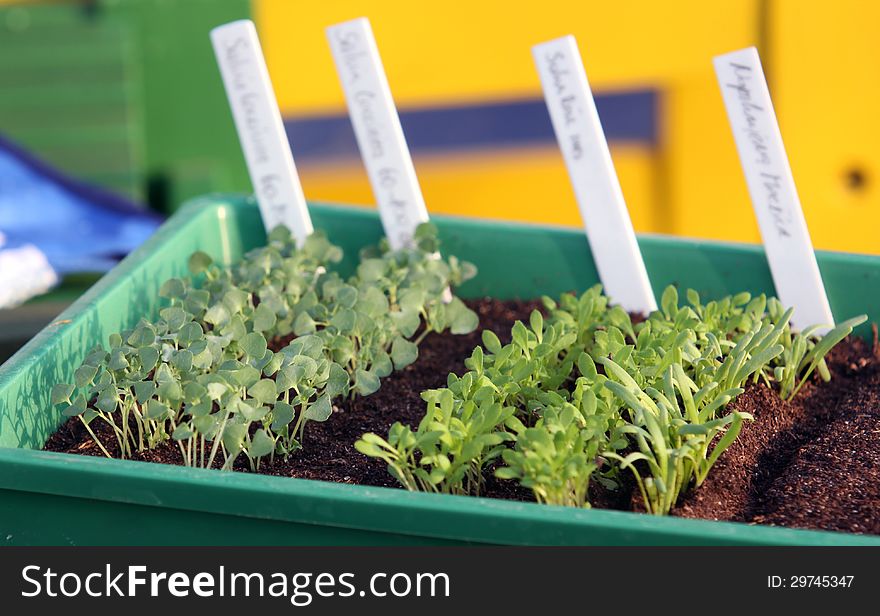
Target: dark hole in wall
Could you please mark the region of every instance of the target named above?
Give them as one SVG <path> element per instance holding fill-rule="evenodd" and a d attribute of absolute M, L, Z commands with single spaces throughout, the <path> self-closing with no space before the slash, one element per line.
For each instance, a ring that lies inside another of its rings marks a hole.
<path fill-rule="evenodd" d="M 857 192 L 861 192 L 867 189 L 868 185 L 868 174 L 862 167 L 854 166 L 845 171 L 844 176 L 844 181 L 846 186 L 850 191 Z"/>

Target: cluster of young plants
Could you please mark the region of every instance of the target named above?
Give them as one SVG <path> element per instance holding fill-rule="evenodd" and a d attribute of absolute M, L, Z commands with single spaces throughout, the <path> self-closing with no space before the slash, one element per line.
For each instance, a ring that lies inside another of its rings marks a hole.
<path fill-rule="evenodd" d="M 119 457 L 127 458 L 170 440 L 177 444 L 184 465 L 230 469 L 242 454 L 253 471 L 277 456 L 286 457 L 301 447 L 307 422 L 328 420 L 337 397 L 372 394 L 379 388 L 381 378 L 416 361 L 419 342 L 430 332 L 468 333 L 477 327 L 477 315 L 449 290 L 476 274 L 473 266 L 453 258 L 439 259 L 436 229 L 428 223 L 417 228 L 414 247 L 390 252 L 385 244 L 364 252 L 356 274 L 346 279 L 329 269 L 342 258 L 342 251 L 317 232 L 297 248 L 287 229 L 280 227 L 270 234 L 266 246 L 248 252 L 240 263 L 228 268 L 216 264 L 205 254 L 197 251 L 189 260 L 190 277 L 166 280 L 159 293 L 168 302 L 155 321 L 143 319 L 132 329 L 110 336 L 109 348 L 96 347 L 75 372 L 75 381 L 54 386 L 52 403 L 65 405 L 64 415 L 79 417 L 102 452 L 111 458 L 110 450 L 92 427 L 95 420 L 106 424 L 114 436 Z"/>
<path fill-rule="evenodd" d="M 826 379 L 831 378 L 823 357 L 866 318 L 860 317 L 841 324 L 823 335 L 814 327 L 795 333 L 789 323 L 792 313 L 774 299 L 743 293 L 703 304 L 696 291 L 687 291 L 687 304 L 681 307 L 676 289 L 669 286 L 662 295 L 661 308 L 636 324 L 622 308 L 610 305 L 598 286 L 577 297 L 568 293 L 557 302 L 544 297 L 546 317 L 534 310 L 528 326 L 518 321 L 512 328 L 509 344 L 503 345 L 493 332 L 483 332 L 483 347 L 476 348 L 465 364 L 469 371 L 461 377 L 450 374 L 446 388 L 423 392 L 428 412 L 415 430 L 396 422 L 385 438 L 367 433 L 355 445 L 361 453 L 385 460 L 391 473 L 407 489 L 462 494 L 479 494 L 490 469 L 501 479 L 515 480 L 532 491 L 538 502 L 581 507 L 589 506 L 589 482 L 594 479 L 611 489 L 619 485 L 623 473 L 631 473 L 648 513 L 667 514 L 685 490 L 701 485 L 722 453 L 732 444 L 750 416 L 729 407 L 749 383 L 761 382 L 776 387 L 783 399 L 795 395 L 814 371 Z"/>

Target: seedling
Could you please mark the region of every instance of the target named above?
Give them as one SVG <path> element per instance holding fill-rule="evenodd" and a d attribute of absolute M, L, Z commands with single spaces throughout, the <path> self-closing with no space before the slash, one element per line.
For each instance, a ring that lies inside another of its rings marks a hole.
<path fill-rule="evenodd" d="M 176 443 L 185 466 L 231 468 L 241 454 L 253 471 L 277 456 L 287 457 L 302 446 L 307 423 L 329 419 L 335 399 L 348 395 L 368 395 L 378 390 L 381 378 L 416 361 L 419 343 L 430 330 L 465 334 L 477 326 L 477 316 L 457 298 L 444 304 L 443 291 L 475 275 L 475 267 L 451 257 L 445 262 L 434 257 L 438 244 L 435 229 L 428 224 L 417 229 L 417 245 L 397 252 L 382 246 L 363 258 L 356 275 L 346 280 L 327 268 L 341 259 L 343 253 L 320 233 L 311 234 L 298 250 L 288 231 L 280 226 L 269 235 L 267 245 L 249 252 L 241 262 L 228 269 L 213 263 L 208 255 L 198 252 L 189 259 L 190 278 L 173 278 L 162 285 L 159 294 L 169 302 L 156 321 L 141 320 L 135 328 L 110 337 L 110 349 L 96 348 L 76 372 L 76 382 L 53 388 L 53 402 L 66 405 L 65 415 L 79 417 L 104 454 L 112 455 L 90 425 L 97 418 L 112 428 L 120 458 L 126 458 L 170 440 Z M 294 332 L 295 339 L 277 352 L 270 349 L 270 341 Z"/>
<path fill-rule="evenodd" d="M 502 454 L 506 466 L 497 470 L 496 476 L 503 479 L 517 479 L 521 485 L 532 490 L 537 502 L 576 507 L 588 507 L 587 496 L 590 476 L 597 468 L 598 443 L 590 430 L 582 426 L 573 406 L 567 404 L 561 412 L 553 408 L 547 409 L 534 427 L 523 430 L 516 439 L 516 449 L 505 449 Z"/>
<path fill-rule="evenodd" d="M 695 291 L 687 291 L 688 305 L 680 307 L 677 290 L 670 286 L 663 294 L 660 309 L 636 325 L 594 287 L 579 297 L 564 295 L 558 302 L 545 298 L 546 318 L 535 310 L 528 326 L 518 321 L 511 330 L 511 342 L 503 346 L 494 332 L 483 332 L 483 346 L 475 349 L 466 364 L 469 371 L 460 377 L 450 374 L 447 389 L 424 392 L 428 412 L 415 431 L 400 424 L 393 425 L 387 440 L 369 433 L 355 444 L 360 452 L 386 460 L 391 473 L 408 489 L 478 494 L 482 487 L 481 473 L 503 461 L 494 473 L 500 478 L 516 480 L 532 491 L 538 502 L 586 507 L 590 478 L 596 478 L 607 487 L 615 487 L 621 472 L 631 472 L 648 513 L 667 514 L 686 490 L 701 486 L 719 457 L 734 442 L 750 415 L 728 408 L 750 382 L 777 386 L 783 398 L 795 395 L 814 371 L 830 379 L 823 357 L 866 317 L 851 319 L 820 339 L 814 327 L 794 335 L 789 325 L 793 310 L 784 310 L 777 300 L 743 293 L 703 304 Z M 475 409 L 494 409 L 483 414 L 474 422 Z"/>

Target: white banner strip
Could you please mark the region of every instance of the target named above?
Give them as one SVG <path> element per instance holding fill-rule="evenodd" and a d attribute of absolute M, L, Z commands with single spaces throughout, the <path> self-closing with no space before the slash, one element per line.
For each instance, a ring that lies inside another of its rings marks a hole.
<path fill-rule="evenodd" d="M 778 298 L 784 305 L 795 309 L 792 322 L 799 327 L 814 325 L 833 326 L 833 318 L 810 238 L 757 50 L 753 47 L 714 57 L 714 64 L 727 113 L 759 226 Z"/>
<path fill-rule="evenodd" d="M 564 158 L 586 229 L 588 239 L 601 282 L 610 298 L 629 312 L 647 314 L 658 308 L 637 242 L 576 42 L 571 35 L 534 46 L 533 52 L 555 134 Z"/>
<path fill-rule="evenodd" d="M 327 27 L 327 34 L 339 77 L 342 84 L 352 124 L 390 246 L 394 250 L 411 246 L 415 228 L 421 223 L 428 221 L 428 214 L 397 112 L 369 22 L 365 17 Z"/>
<path fill-rule="evenodd" d="M 289 228 L 300 246 L 313 228 L 284 127 L 254 23 L 249 20 L 240 20 L 217 27 L 210 32 L 212 42 L 238 134 L 265 228 L 269 232 L 281 223 Z"/>

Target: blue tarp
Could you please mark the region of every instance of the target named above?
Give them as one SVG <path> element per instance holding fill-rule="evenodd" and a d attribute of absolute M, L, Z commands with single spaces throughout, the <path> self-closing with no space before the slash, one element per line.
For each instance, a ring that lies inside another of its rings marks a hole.
<path fill-rule="evenodd" d="M 160 217 L 110 192 L 67 177 L 0 135 L 0 230 L 6 237 L 6 247 L 10 248 L 31 243 L 43 252 L 58 274 L 107 271 L 120 259 L 150 236 L 161 222 Z"/>

